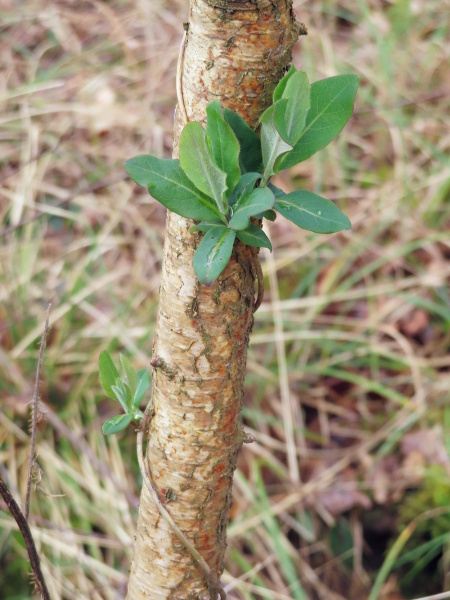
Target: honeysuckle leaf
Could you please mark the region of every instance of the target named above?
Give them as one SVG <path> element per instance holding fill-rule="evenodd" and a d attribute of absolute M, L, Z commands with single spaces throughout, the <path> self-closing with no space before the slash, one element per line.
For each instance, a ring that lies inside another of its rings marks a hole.
<path fill-rule="evenodd" d="M 310 98 L 311 106 L 306 118 L 305 126 L 293 150 L 282 158 L 277 166 L 281 169 L 287 169 L 305 160 L 330 143 L 342 130 L 352 114 L 359 78 L 354 75 L 341 75 L 313 83 L 310 88 Z"/>
<path fill-rule="evenodd" d="M 263 212 L 263 217 L 272 222 L 274 222 L 275 221 L 277 216 L 275 211 L 271 209 Z"/>
<path fill-rule="evenodd" d="M 268 186 L 272 191 L 274 193 L 275 199 L 277 199 L 283 197 L 287 195 L 282 189 L 277 187 L 270 182 L 268 185 Z"/>
<path fill-rule="evenodd" d="M 232 129 L 224 120 L 219 100 L 215 100 L 206 107 L 207 117 L 206 133 L 209 143 L 211 154 L 214 162 L 222 171 L 226 173 L 226 182 L 228 191 L 231 192 L 238 182 L 240 177 L 239 158 L 240 148 L 238 140 Z"/>
<path fill-rule="evenodd" d="M 249 218 L 271 208 L 272 208 L 275 198 L 272 192 L 267 186 L 263 188 L 256 188 L 247 196 L 234 206 L 233 211 L 233 215 L 228 224 L 231 229 L 240 230 L 246 229 L 249 224 Z"/>
<path fill-rule="evenodd" d="M 100 383 L 107 396 L 112 399 L 117 400 L 118 399 L 112 388 L 116 383 L 117 379 L 120 379 L 119 373 L 113 362 L 109 353 L 105 350 L 100 353 L 99 360 L 99 371 Z"/>
<path fill-rule="evenodd" d="M 291 65 L 290 69 L 278 83 L 273 93 L 273 102 L 275 103 L 283 97 L 283 93 L 290 78 L 297 72 L 294 65 Z"/>
<path fill-rule="evenodd" d="M 271 209 L 268 210 L 253 216 L 256 219 L 260 219 L 265 218 L 270 221 L 275 221 L 277 216 L 275 211 Z"/>
<path fill-rule="evenodd" d="M 121 405 L 125 413 L 130 413 L 132 405 L 132 399 L 131 392 L 128 386 L 121 380 L 117 378 L 116 384 L 112 386 L 112 389 L 115 394 L 117 399 Z"/>
<path fill-rule="evenodd" d="M 197 230 L 205 233 L 214 228 L 219 227 L 223 227 L 223 223 L 221 221 L 215 220 L 217 221 L 203 221 L 192 226 L 190 230 L 192 232 Z"/>
<path fill-rule="evenodd" d="M 131 397 L 133 398 L 135 394 L 137 386 L 137 378 L 136 373 L 129 360 L 124 356 L 120 354 L 119 358 L 123 371 L 127 383 L 130 391 Z"/>
<path fill-rule="evenodd" d="M 151 383 L 151 377 L 149 371 L 146 369 L 141 369 L 136 372 L 137 380 L 137 385 L 133 400 L 133 408 L 138 409 Z"/>
<path fill-rule="evenodd" d="M 128 160 L 125 164 L 126 170 L 131 179 L 140 185 L 147 187 L 150 194 L 168 209 L 184 217 L 199 220 L 206 219 L 223 218 L 214 200 L 202 193 L 185 174 L 178 159 L 161 159 L 148 155 L 140 155 Z"/>
<path fill-rule="evenodd" d="M 198 247 L 194 255 L 193 264 L 195 272 L 200 283 L 206 284 L 210 284 L 217 278 L 227 265 L 231 256 L 234 241 L 236 236 L 236 232 L 224 226 L 219 226 L 211 229 L 205 234 Z"/>
<path fill-rule="evenodd" d="M 274 111 L 279 102 L 283 106 L 287 106 L 287 99 L 282 99 L 265 111 L 261 117 L 261 138 L 262 152 L 264 168 L 263 183 L 267 182 L 270 177 L 278 172 L 278 168 L 275 165 L 276 161 L 286 153 L 292 150 L 292 146 L 286 143 L 282 138 L 276 128 L 274 122 Z"/>
<path fill-rule="evenodd" d="M 257 247 L 263 247 L 267 248 L 272 251 L 272 247 L 269 239 L 262 229 L 250 223 L 245 230 L 241 230 L 236 232 L 236 237 L 242 242 L 247 245 Z"/>
<path fill-rule="evenodd" d="M 216 166 L 210 154 L 207 143 L 205 129 L 197 122 L 190 122 L 184 127 L 180 137 L 179 147 L 180 163 L 183 170 L 187 176 L 200 191 L 214 199 L 219 210 L 225 216 L 228 211 L 225 195 L 227 188 L 227 176 L 225 172 Z"/>
<path fill-rule="evenodd" d="M 238 140 L 240 146 L 239 163 L 241 173 L 254 172 L 262 170 L 262 165 L 261 142 L 259 136 L 250 128 L 242 117 L 233 111 L 224 108 L 223 115 L 226 122 L 232 129 Z"/>
<path fill-rule="evenodd" d="M 119 432 L 127 427 L 130 423 L 132 419 L 132 414 L 125 414 L 123 415 L 119 415 L 112 418 L 108 420 L 103 424 L 102 429 L 104 435 L 111 435 Z"/>
<path fill-rule="evenodd" d="M 304 229 L 318 233 L 333 233 L 338 231 L 350 229 L 351 225 L 350 220 L 330 201 L 309 191 L 299 190 L 286 195 L 276 201 L 274 207 L 280 214 L 300 227 Z"/>
<path fill-rule="evenodd" d="M 305 125 L 306 117 L 310 107 L 310 88 L 308 79 L 306 73 L 302 71 L 296 71 L 288 80 L 284 90 L 282 98 L 288 101 L 286 103 L 278 102 L 275 104 L 274 117 L 274 125 L 284 141 L 292 146 L 294 146 L 300 137 Z"/>
<path fill-rule="evenodd" d="M 240 179 L 233 191 L 232 195 L 228 199 L 228 204 L 231 209 L 235 204 L 240 202 L 243 198 L 251 193 L 257 181 L 263 176 L 258 172 L 249 172 L 243 174 Z"/>

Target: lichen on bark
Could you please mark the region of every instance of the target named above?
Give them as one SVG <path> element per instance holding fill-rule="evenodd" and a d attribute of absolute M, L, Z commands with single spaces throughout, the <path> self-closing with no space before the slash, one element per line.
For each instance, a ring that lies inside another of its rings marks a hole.
<path fill-rule="evenodd" d="M 245 438 L 241 422 L 241 405 L 249 335 L 253 324 L 255 276 L 254 258 L 248 246 L 236 243 L 230 263 L 215 283 L 210 287 L 199 285 L 192 267 L 193 255 L 200 237 L 189 232 L 193 222 L 168 212 L 158 317 L 153 352 L 153 417 L 150 424 L 147 457 L 149 469 L 160 498 L 178 526 L 189 538 L 211 568 L 220 576 L 226 547 L 226 531 L 231 503 L 232 481 L 239 449 Z M 189 119 L 204 122 L 206 105 L 217 98 L 223 106 L 236 111 L 253 127 L 257 126 L 259 116 L 270 102 L 273 88 L 286 70 L 299 29 L 292 12 L 292 3 L 287 0 L 236 1 L 214 0 L 191 0 L 182 81 L 184 103 Z M 128 599 L 160 598 L 177 600 L 212 597 L 202 572 L 159 513 L 144 485 L 141 496 L 133 562 L 130 573 Z M 178 110 L 174 128 L 174 156 L 177 156 L 178 140 L 183 124 Z"/>

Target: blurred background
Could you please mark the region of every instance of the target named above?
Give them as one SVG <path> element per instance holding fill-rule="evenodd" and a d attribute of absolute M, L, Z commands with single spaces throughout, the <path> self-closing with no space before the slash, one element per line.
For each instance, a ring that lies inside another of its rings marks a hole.
<path fill-rule="evenodd" d="M 287 191 L 305 187 L 335 201 L 352 219 L 352 231 L 328 236 L 305 233 L 280 217 L 268 230 L 275 251 L 261 254 L 267 295 L 257 314 L 250 344 L 243 414 L 246 427 L 258 440 L 242 449 L 236 474 L 224 581 L 229 599 L 397 600 L 450 597 L 450 518 L 450 136 L 449 3 L 444 0 L 294 0 L 296 15 L 310 30 L 294 49 L 295 66 L 306 70 L 311 81 L 342 73 L 357 73 L 361 79 L 354 115 L 337 141 L 275 182 Z M 29 409 L 47 303 L 52 301 L 51 328 L 41 374 L 42 415 L 39 421 L 30 521 L 53 599 L 119 599 L 125 596 L 141 482 L 132 430 L 104 439 L 100 425 L 118 409 L 100 390 L 97 367 L 100 350 L 126 354 L 136 368 L 148 367 L 155 326 L 166 210 L 125 176 L 123 161 L 142 152 L 170 158 L 175 103 L 175 70 L 189 0 L 0 0 L 0 473 L 18 500 L 25 497 L 29 443 Z M 33 597 L 25 548 L 15 523 L 0 500 L 0 597 L 10 600 Z M 285 436 L 288 403 L 295 407 L 295 448 Z"/>

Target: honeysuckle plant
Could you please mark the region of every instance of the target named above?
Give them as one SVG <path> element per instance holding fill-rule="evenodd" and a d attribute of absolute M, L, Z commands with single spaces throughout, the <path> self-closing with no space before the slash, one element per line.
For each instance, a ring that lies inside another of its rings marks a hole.
<path fill-rule="evenodd" d="M 106 395 L 110 398 L 117 401 L 122 407 L 124 414 L 118 415 L 109 419 L 103 424 L 102 428 L 104 435 L 109 435 L 117 433 L 124 429 L 132 422 L 138 424 L 145 415 L 140 409 L 140 405 L 150 385 L 151 381 L 149 370 L 143 369 L 135 371 L 130 362 L 125 356 L 120 355 L 119 359 L 120 363 L 120 374 L 110 355 L 107 351 L 102 351 L 99 358 L 99 367 L 100 383 Z"/>
<path fill-rule="evenodd" d="M 138 184 L 147 188 L 152 196 L 167 208 L 183 217 L 197 221 L 191 231 L 198 230 L 204 234 L 194 255 L 193 264 L 197 279 L 203 284 L 210 284 L 215 281 L 229 262 L 236 238 L 248 246 L 271 248 L 270 241 L 260 226 L 263 218 L 274 221 L 278 213 L 302 229 L 318 233 L 332 233 L 351 228 L 350 220 L 332 202 L 310 191 L 298 190 L 287 194 L 270 183 L 271 177 L 307 159 L 330 143 L 341 131 L 352 114 L 359 78 L 354 75 L 341 75 L 318 81 L 310 85 L 306 73 L 292 67 L 276 86 L 273 95 L 273 104 L 260 116 L 260 136 L 248 126 L 241 116 L 228 109 L 222 109 L 217 99 L 207 106 L 206 129 L 198 122 L 188 122 L 182 130 L 179 145 L 179 159 L 162 159 L 149 155 L 139 155 L 127 161 L 125 167 L 130 178 Z"/>

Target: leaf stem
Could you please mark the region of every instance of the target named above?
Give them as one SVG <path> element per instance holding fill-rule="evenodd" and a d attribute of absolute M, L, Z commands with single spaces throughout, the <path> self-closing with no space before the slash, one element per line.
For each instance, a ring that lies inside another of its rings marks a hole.
<path fill-rule="evenodd" d="M 31 493 L 32 473 L 35 457 L 35 452 L 37 425 L 37 418 L 39 407 L 39 386 L 41 369 L 44 351 L 49 330 L 49 317 L 52 304 L 50 302 L 47 307 L 44 329 L 41 340 L 36 373 L 35 386 L 32 402 L 31 425 L 31 439 L 28 466 L 28 471 L 26 495 L 25 506 L 25 519 L 28 520 L 29 514 L 30 497 Z"/>
<path fill-rule="evenodd" d="M 270 176 L 271 175 L 267 176 L 263 173 L 263 176 L 258 186 L 259 188 L 266 187 L 267 183 L 269 182 Z"/>

